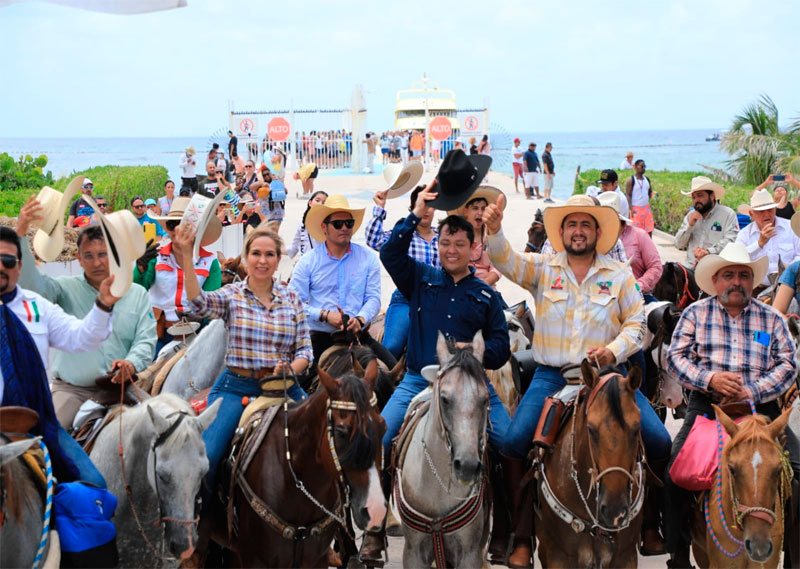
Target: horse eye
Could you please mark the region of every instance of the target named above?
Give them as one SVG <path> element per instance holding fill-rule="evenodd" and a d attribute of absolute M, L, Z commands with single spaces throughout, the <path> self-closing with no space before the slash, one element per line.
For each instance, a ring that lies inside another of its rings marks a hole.
<path fill-rule="evenodd" d="M 446 407 L 451 405 L 451 401 L 449 397 L 442 396 L 441 399 L 441 403 Z"/>
<path fill-rule="evenodd" d="M 733 466 L 729 466 L 729 473 L 731 477 L 735 479 L 736 477 L 736 471 L 734 467 Z"/>
<path fill-rule="evenodd" d="M 596 442 L 599 438 L 597 430 L 592 426 L 587 424 L 587 428 L 591 437 Z"/>

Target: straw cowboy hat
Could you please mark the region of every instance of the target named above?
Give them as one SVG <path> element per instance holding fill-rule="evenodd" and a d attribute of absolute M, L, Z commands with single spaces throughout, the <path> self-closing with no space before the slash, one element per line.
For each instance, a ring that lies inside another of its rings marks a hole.
<path fill-rule="evenodd" d="M 33 248 L 37 255 L 44 261 L 48 262 L 55 261 L 64 248 L 64 231 L 65 223 L 64 214 L 75 196 L 81 193 L 81 189 L 85 178 L 81 175 L 72 179 L 63 193 L 45 185 L 36 196 L 42 207 L 41 215 L 33 222 L 38 228 L 33 240 Z"/>
<path fill-rule="evenodd" d="M 606 192 L 601 192 L 597 197 L 598 200 L 601 206 L 605 206 L 612 207 L 617 212 L 619 219 L 630 224 L 632 219 L 625 217 L 620 213 L 621 203 L 621 198 L 616 192 L 608 191 Z"/>
<path fill-rule="evenodd" d="M 797 236 L 800 237 L 800 212 L 796 212 L 792 217 L 790 223 L 792 229 Z"/>
<path fill-rule="evenodd" d="M 447 211 L 457 209 L 467 201 L 487 174 L 492 162 L 491 156 L 478 154 L 469 156 L 459 149 L 455 149 L 448 152 L 445 156 L 436 177 L 437 184 L 435 190 L 438 195 L 434 200 L 429 201 L 427 205 L 436 209 Z"/>
<path fill-rule="evenodd" d="M 417 185 L 422 177 L 424 172 L 424 168 L 421 161 L 411 161 L 404 166 L 398 163 L 386 165 L 383 170 L 383 176 L 387 186 L 387 190 L 386 199 L 393 199 L 401 196 L 406 193 Z"/>
<path fill-rule="evenodd" d="M 466 210 L 466 204 L 477 199 L 485 199 L 488 204 L 497 204 L 500 195 L 506 195 L 500 190 L 494 186 L 484 185 L 480 185 L 469 197 L 463 205 L 456 209 L 448 211 L 448 215 L 464 215 Z M 507 204 L 507 200 L 504 201 L 503 209 L 504 211 Z"/>
<path fill-rule="evenodd" d="M 746 248 L 743 244 L 734 242 L 727 244 L 719 254 L 710 254 L 703 257 L 697 264 L 695 271 L 695 278 L 700 289 L 712 296 L 718 295 L 712 279 L 720 269 L 728 266 L 741 265 L 750 267 L 754 275 L 753 282 L 757 284 L 762 282 L 768 271 L 769 261 L 765 255 L 752 262 Z"/>
<path fill-rule="evenodd" d="M 597 206 L 592 198 L 581 193 L 570 197 L 564 205 L 548 207 L 544 212 L 544 222 L 546 233 L 551 245 L 556 252 L 564 251 L 563 241 L 559 233 L 563 219 L 572 213 L 585 213 L 593 217 L 597 222 L 602 231 L 596 245 L 597 251 L 602 254 L 608 253 L 617 241 L 619 232 L 619 218 L 617 213 L 613 208 L 606 206 Z"/>
<path fill-rule="evenodd" d="M 725 193 L 724 187 L 714 182 L 709 178 L 705 176 L 699 176 L 692 178 L 690 191 L 681 191 L 681 194 L 687 196 L 691 196 L 693 192 L 704 190 L 714 192 L 716 200 L 721 201 Z"/>
<path fill-rule="evenodd" d="M 353 235 L 357 231 L 362 222 L 365 210 L 364 208 L 359 209 L 350 207 L 347 199 L 345 196 L 333 194 L 329 196 L 322 205 L 314 205 L 308 212 L 305 225 L 310 236 L 320 242 L 325 241 L 325 233 L 322 227 L 322 223 L 326 218 L 334 213 L 341 212 L 345 212 L 350 213 L 355 221 L 353 229 Z"/>
<path fill-rule="evenodd" d="M 188 146 L 187 148 L 186 146 L 185 153 L 189 156 L 194 156 L 196 153 L 195 148 L 192 146 Z"/>
<path fill-rule="evenodd" d="M 109 270 L 114 279 L 110 289 L 111 294 L 117 297 L 123 297 L 131 287 L 133 278 L 133 263 L 146 252 L 146 244 L 143 230 L 133 213 L 128 210 L 122 210 L 107 214 L 103 214 L 91 197 L 84 195 L 83 199 L 94 209 L 108 248 Z"/>
<path fill-rule="evenodd" d="M 158 222 L 166 232 L 166 225 L 167 221 L 182 220 L 185 212 L 191 201 L 191 198 L 184 197 L 180 197 L 174 199 L 170 210 L 166 216 L 152 216 L 152 219 Z M 222 224 L 214 214 L 206 225 L 202 234 L 198 231 L 202 236 L 200 240 L 200 246 L 204 247 L 213 243 L 218 240 L 222 232 Z M 212 210 L 216 211 L 216 205 Z M 204 211 L 208 210 L 208 206 Z"/>
<path fill-rule="evenodd" d="M 778 204 L 774 200 L 772 195 L 767 189 L 762 189 L 753 193 L 753 194 L 750 200 L 750 209 L 756 211 L 761 211 L 778 208 Z"/>

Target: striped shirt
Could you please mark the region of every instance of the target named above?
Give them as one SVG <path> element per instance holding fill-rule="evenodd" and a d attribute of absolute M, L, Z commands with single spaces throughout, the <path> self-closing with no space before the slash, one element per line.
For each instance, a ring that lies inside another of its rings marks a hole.
<path fill-rule="evenodd" d="M 434 228 L 434 234 L 430 242 L 426 241 L 416 230 L 414 233 L 408 251 L 408 256 L 417 261 L 437 268 L 441 268 L 438 250 L 438 234 Z M 383 231 L 383 222 L 386 218 L 387 213 L 385 209 L 378 206 L 373 206 L 373 216 L 368 223 L 365 229 L 367 245 L 378 252 L 392 234 L 391 230 Z"/>
<path fill-rule="evenodd" d="M 220 318 L 225 320 L 229 333 L 226 361 L 227 366 L 254 370 L 274 367 L 281 361 L 291 361 L 297 358 L 306 358 L 310 363 L 313 359 L 309 332 L 303 305 L 297 293 L 276 282 L 273 287 L 271 308 L 267 309 L 249 288 L 247 278 L 244 282 L 230 284 L 211 292 L 202 291 L 200 295 L 189 303 L 198 315 L 208 318 Z"/>
<path fill-rule="evenodd" d="M 586 351 L 592 347 L 605 347 L 613 353 L 617 362 L 621 363 L 641 348 L 644 331 L 644 302 L 633 275 L 627 267 L 605 255 L 597 254 L 591 267 L 582 282 L 578 283 L 564 252 L 549 257 L 539 254 L 522 254 L 513 250 L 501 231 L 487 238 L 489 255 L 494 265 L 505 276 L 532 294 L 536 310 L 536 323 L 532 345 L 534 359 L 541 364 L 558 367 L 578 363 L 586 356 Z"/>
<path fill-rule="evenodd" d="M 785 321 L 781 314 L 773 308 L 756 300 L 751 300 L 738 316 L 732 317 L 719 301 L 716 296 L 697 301 L 684 310 L 674 332 L 667 356 L 669 369 L 686 388 L 708 391 L 711 378 L 716 372 L 732 372 L 740 375 L 748 398 L 753 399 L 756 403 L 774 400 L 791 386 L 796 374 L 796 365 L 794 359 L 794 347 Z"/>

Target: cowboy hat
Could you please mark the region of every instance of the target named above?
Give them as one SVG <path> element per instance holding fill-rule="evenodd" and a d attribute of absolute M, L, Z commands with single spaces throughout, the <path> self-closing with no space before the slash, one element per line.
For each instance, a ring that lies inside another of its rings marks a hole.
<path fill-rule="evenodd" d="M 550 206 L 544 212 L 544 220 L 545 230 L 551 245 L 556 252 L 564 251 L 563 241 L 559 233 L 563 219 L 573 213 L 584 213 L 592 216 L 603 231 L 597 241 L 596 248 L 599 253 L 604 254 L 611 250 L 617 240 L 619 232 L 619 218 L 617 213 L 613 208 L 606 206 L 597 206 L 592 198 L 581 193 L 570 197 L 564 205 Z"/>
<path fill-rule="evenodd" d="M 182 220 L 183 216 L 192 200 L 192 198 L 182 197 L 174 199 L 170 210 L 166 216 L 151 216 L 152 219 L 160 224 L 165 231 L 167 230 L 166 225 L 167 221 Z M 222 232 L 222 226 L 215 214 L 207 224 L 200 240 L 200 246 L 204 247 L 213 243 L 218 240 Z M 215 206 L 214 211 L 217 211 Z"/>
<path fill-rule="evenodd" d="M 194 156 L 196 153 L 196 152 L 193 146 L 189 146 L 185 148 L 185 153 L 190 156 Z"/>
<path fill-rule="evenodd" d="M 119 298 L 125 295 L 131 287 L 133 280 L 133 265 L 145 252 L 147 246 L 142 228 L 135 216 L 128 210 L 122 210 L 107 214 L 103 214 L 90 196 L 82 197 L 92 208 L 96 213 L 99 225 L 103 233 L 108 248 L 109 270 L 115 279 L 110 288 L 111 295 Z"/>
<path fill-rule="evenodd" d="M 386 199 L 393 199 L 401 196 L 416 186 L 419 182 L 424 172 L 424 167 L 420 161 L 411 161 L 404 166 L 399 163 L 386 165 L 383 170 L 383 176 L 388 188 L 386 195 Z"/>
<path fill-rule="evenodd" d="M 795 234 L 800 237 L 800 212 L 793 214 L 790 223 L 791 227 Z"/>
<path fill-rule="evenodd" d="M 37 255 L 45 262 L 55 261 L 64 248 L 64 228 L 65 224 L 64 213 L 76 195 L 80 194 L 84 179 L 84 176 L 77 176 L 70 181 L 64 193 L 58 191 L 45 185 L 36 197 L 42 207 L 41 215 L 33 222 L 38 228 L 33 240 L 33 248 Z"/>
<path fill-rule="evenodd" d="M 749 209 L 755 211 L 761 211 L 778 208 L 778 204 L 774 200 L 772 195 L 767 189 L 762 189 L 754 192 L 750 200 L 750 205 Z"/>
<path fill-rule="evenodd" d="M 714 182 L 709 178 L 705 176 L 699 176 L 692 178 L 690 190 L 686 191 L 681 190 L 681 194 L 687 196 L 691 196 L 693 192 L 704 190 L 714 192 L 716 200 L 721 201 L 725 193 L 724 187 Z"/>
<path fill-rule="evenodd" d="M 739 265 L 750 267 L 754 274 L 753 283 L 761 283 L 766 275 L 769 267 L 769 259 L 765 255 L 752 262 L 746 247 L 740 243 L 734 242 L 727 244 L 719 254 L 710 254 L 703 257 L 697 264 L 695 271 L 695 278 L 700 289 L 712 296 L 718 295 L 712 279 L 720 269 L 728 266 Z"/>
<path fill-rule="evenodd" d="M 329 196 L 322 205 L 315 205 L 307 213 L 305 225 L 310 236 L 319 242 L 325 241 L 325 233 L 321 226 L 324 220 L 333 213 L 342 212 L 350 213 L 355 221 L 353 231 L 353 235 L 357 231 L 362 222 L 365 210 L 364 208 L 359 209 L 350 207 L 347 199 L 345 196 L 333 194 Z"/>
<path fill-rule="evenodd" d="M 478 187 L 490 168 L 492 161 L 491 156 L 478 154 L 467 156 L 461 149 L 455 149 L 448 152 L 444 158 L 436 177 L 437 184 L 435 189 L 438 195 L 434 200 L 429 201 L 427 205 L 436 209 L 448 211 L 456 209 L 468 201 L 474 190 Z"/>
<path fill-rule="evenodd" d="M 597 197 L 598 200 L 601 206 L 605 206 L 612 207 L 617 212 L 619 219 L 630 224 L 631 220 L 620 213 L 621 203 L 621 198 L 616 192 L 610 191 L 606 192 L 601 192 Z"/>
<path fill-rule="evenodd" d="M 487 185 L 481 185 L 476 189 L 463 205 L 456 209 L 448 211 L 448 215 L 464 215 L 465 213 L 466 204 L 478 199 L 482 199 L 486 200 L 488 204 L 497 204 L 500 195 L 504 195 L 504 193 L 496 187 Z M 504 201 L 503 209 L 504 211 L 507 204 L 507 200 Z"/>

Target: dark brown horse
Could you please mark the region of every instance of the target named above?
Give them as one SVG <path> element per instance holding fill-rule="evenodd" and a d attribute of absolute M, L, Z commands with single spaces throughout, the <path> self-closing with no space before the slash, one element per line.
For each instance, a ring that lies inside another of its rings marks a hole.
<path fill-rule="evenodd" d="M 374 389 L 378 402 L 378 407 L 382 410 L 405 372 L 404 358 L 400 360 L 394 369 L 390 370 L 381 362 L 370 348 L 366 346 L 358 345 L 351 347 L 346 344 L 335 344 L 321 355 L 318 364 L 319 368 L 324 369 L 330 376 L 339 377 L 351 372 L 360 377 L 364 375 L 364 371 L 374 360 L 378 365 L 378 374 L 375 384 Z M 310 391 L 316 390 L 318 386 L 318 381 L 313 381 Z"/>
<path fill-rule="evenodd" d="M 543 567 L 637 567 L 636 547 L 641 525 L 641 510 L 644 494 L 643 452 L 640 437 L 640 414 L 635 401 L 635 393 L 641 382 L 641 372 L 637 366 L 633 368 L 627 379 L 616 373 L 609 373 L 600 377 L 585 359 L 581 365 L 584 387 L 579 395 L 572 415 L 558 436 L 551 451 L 540 449 L 534 463 L 538 480 L 540 515 L 536 522 L 536 536 L 539 542 L 539 556 Z"/>
<path fill-rule="evenodd" d="M 218 251 L 217 256 L 220 266 L 222 274 L 222 286 L 245 279 L 247 275 L 245 267 L 241 259 L 241 255 L 227 259 L 222 253 Z"/>
<path fill-rule="evenodd" d="M 319 370 L 321 388 L 304 402 L 294 407 L 284 406 L 270 426 L 244 477 L 252 493 L 248 495 L 238 486 L 232 498 L 238 515 L 238 534 L 233 538 L 234 564 L 243 567 L 327 567 L 329 547 L 337 531 L 346 531 L 346 506 L 359 529 L 379 531 L 386 513 L 386 505 L 380 483 L 382 449 L 381 440 L 386 428 L 375 403 L 374 388 L 378 373 L 377 364 L 373 361 L 368 366 L 363 380 L 350 373 L 336 380 L 323 370 Z"/>
<path fill-rule="evenodd" d="M 524 252 L 531 252 L 540 253 L 542 246 L 547 238 L 543 221 L 543 214 L 541 210 L 537 210 L 534 220 L 528 230 L 528 238 Z"/>
<path fill-rule="evenodd" d="M 663 270 L 662 275 L 653 290 L 653 295 L 657 300 L 672 302 L 681 311 L 689 305 L 699 299 L 701 292 L 696 282 L 694 275 L 694 271 L 683 266 L 682 264 L 674 262 L 668 262 L 663 265 Z"/>

